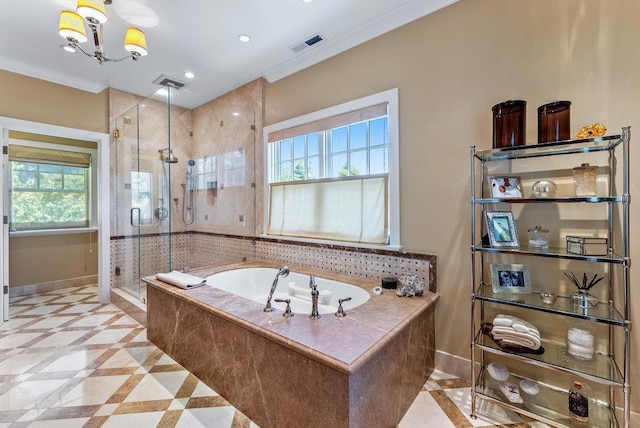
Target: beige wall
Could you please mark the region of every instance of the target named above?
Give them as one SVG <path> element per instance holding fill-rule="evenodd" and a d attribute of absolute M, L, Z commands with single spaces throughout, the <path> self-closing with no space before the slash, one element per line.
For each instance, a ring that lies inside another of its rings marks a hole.
<path fill-rule="evenodd" d="M 108 104 L 108 92 L 104 91 L 98 94 L 94 94 L 5 71 L 0 69 L 0 115 L 13 118 L 99 132 L 107 132 Z M 93 234 L 93 250 L 89 252 L 89 234 L 30 237 L 11 237 L 10 242 L 10 287 L 97 274 L 97 236 Z M 54 139 L 56 143 L 61 143 L 60 139 Z M 14 134 L 18 137 L 23 134 Z"/>
<path fill-rule="evenodd" d="M 469 146 L 491 149 L 491 106 L 509 98 L 527 100 L 527 142 L 537 142 L 537 107 L 553 100 L 571 100 L 572 135 L 583 125 L 599 121 L 607 126 L 610 134 L 619 133 L 622 126 L 632 125 L 632 135 L 640 129 L 640 72 L 639 26 L 640 3 L 635 0 L 463 0 L 453 5 L 319 64 L 266 86 L 265 103 L 265 125 L 271 124 L 359 97 L 395 87 L 399 87 L 400 107 L 401 208 L 401 242 L 406 250 L 438 254 L 438 289 L 442 296 L 437 310 L 436 349 L 469 358 L 470 287 Z M 632 239 L 631 254 L 640 257 L 640 236 L 634 228 L 640 218 L 639 205 L 631 205 Z M 632 321 L 640 321 L 638 289 L 639 269 L 632 271 Z M 640 193 L 640 174 L 635 164 L 631 174 L 631 194 Z M 640 334 L 636 328 L 632 333 L 635 351 L 640 343 Z M 632 162 L 638 159 L 640 148 L 632 142 Z M 634 353 L 631 366 L 639 367 L 640 353 Z M 635 410 L 640 408 L 640 395 L 632 395 Z M 636 370 L 631 383 L 638 385 L 640 378 Z"/>
<path fill-rule="evenodd" d="M 98 274 L 97 253 L 98 255 L 97 232 L 62 235 L 33 236 L 11 237 L 9 242 L 10 254 L 9 261 L 10 287 L 16 287 Z"/>
<path fill-rule="evenodd" d="M 99 132 L 108 132 L 108 90 L 95 94 L 52 83 L 22 75 L 0 70 L 0 116 L 4 116 L 19 119 Z"/>

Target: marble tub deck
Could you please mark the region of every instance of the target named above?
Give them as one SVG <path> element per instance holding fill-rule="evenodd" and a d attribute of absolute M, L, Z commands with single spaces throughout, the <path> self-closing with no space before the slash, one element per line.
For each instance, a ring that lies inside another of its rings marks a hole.
<path fill-rule="evenodd" d="M 211 287 L 182 290 L 151 278 L 144 278 L 148 285 L 148 309 L 147 318 L 149 339 L 210 386 L 227 398 L 233 405 L 262 426 L 396 426 L 434 369 L 434 312 L 438 294 L 427 292 L 423 297 L 399 298 L 392 289 L 377 297 L 374 293 L 366 304 L 347 311 L 347 317 L 339 318 L 327 313 L 318 320 L 310 320 L 300 313 L 287 321 L 281 311 L 264 314 L 262 305 Z M 351 283 L 370 291 L 377 283 L 291 266 L 293 271 Z M 204 276 L 226 269 L 258 266 L 277 267 L 267 263 L 251 262 L 220 268 L 202 269 L 192 273 Z"/>

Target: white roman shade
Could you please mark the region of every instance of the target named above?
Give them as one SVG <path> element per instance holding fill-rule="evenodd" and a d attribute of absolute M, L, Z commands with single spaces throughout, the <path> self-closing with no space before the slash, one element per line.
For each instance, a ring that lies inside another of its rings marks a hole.
<path fill-rule="evenodd" d="M 336 179 L 274 183 L 270 184 L 270 196 L 268 234 L 308 238 L 324 239 L 371 244 L 387 244 L 389 223 L 388 212 L 388 174 L 348 177 Z"/>

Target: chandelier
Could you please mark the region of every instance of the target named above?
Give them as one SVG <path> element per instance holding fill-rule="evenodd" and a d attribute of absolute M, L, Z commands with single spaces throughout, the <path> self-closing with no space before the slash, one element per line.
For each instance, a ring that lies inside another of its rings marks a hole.
<path fill-rule="evenodd" d="M 111 1 L 95 0 L 77 0 L 76 12 L 65 10 L 60 13 L 59 34 L 67 40 L 67 44 L 62 46 L 67 52 L 75 52 L 77 48 L 86 55 L 95 59 L 101 64 L 108 62 L 119 62 L 131 57 L 136 62 L 140 57 L 148 55 L 146 40 L 144 32 L 137 28 L 129 27 L 126 32 L 124 42 L 124 48 L 131 54 L 118 59 L 111 59 L 102 48 L 103 28 L 103 24 L 107 22 L 105 3 L 111 4 Z M 86 20 L 92 34 L 95 47 L 95 51 L 91 53 L 82 48 L 79 44 L 88 41 L 84 20 Z"/>

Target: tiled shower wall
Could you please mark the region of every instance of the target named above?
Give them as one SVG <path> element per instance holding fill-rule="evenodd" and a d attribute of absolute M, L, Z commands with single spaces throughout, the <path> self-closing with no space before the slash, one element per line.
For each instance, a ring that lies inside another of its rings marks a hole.
<path fill-rule="evenodd" d="M 412 253 L 397 253 L 324 246 L 309 244 L 286 243 L 269 240 L 192 232 L 175 234 L 172 238 L 173 268 L 180 270 L 185 266 L 189 268 L 237 263 L 242 260 L 258 260 L 272 263 L 294 265 L 331 272 L 363 279 L 378 280 L 386 276 L 415 275 L 424 279 L 428 284 L 431 291 L 436 291 L 436 256 Z M 121 287 L 131 284 L 131 278 L 137 278 L 137 239 L 123 238 L 111 240 L 112 287 Z M 166 260 L 168 248 L 168 235 L 144 237 L 141 240 L 141 251 L 145 254 L 141 268 L 141 276 L 147 276 L 167 270 Z M 120 267 L 120 276 L 115 275 L 115 266 Z"/>

